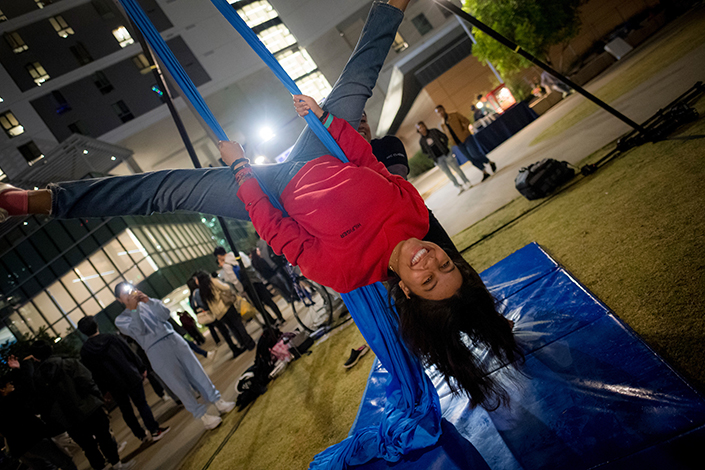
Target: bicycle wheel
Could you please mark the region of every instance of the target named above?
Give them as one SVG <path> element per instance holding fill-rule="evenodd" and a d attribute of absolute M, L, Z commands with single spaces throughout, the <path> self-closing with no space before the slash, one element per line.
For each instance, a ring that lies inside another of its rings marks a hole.
<path fill-rule="evenodd" d="M 300 303 L 298 312 L 294 301 L 292 304 L 294 316 L 302 327 L 309 332 L 313 332 L 319 328 L 332 322 L 333 312 L 332 300 L 328 291 L 322 286 L 302 276 L 296 277 L 296 282 L 300 288 L 298 290 Z"/>

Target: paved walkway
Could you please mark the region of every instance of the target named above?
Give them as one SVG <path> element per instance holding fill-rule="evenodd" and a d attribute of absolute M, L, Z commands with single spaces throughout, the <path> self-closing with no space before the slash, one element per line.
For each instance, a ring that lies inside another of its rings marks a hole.
<path fill-rule="evenodd" d="M 427 204 L 451 236 L 455 235 L 494 212 L 520 195 L 514 186 L 514 180 L 520 168 L 545 158 L 564 160 L 575 164 L 632 129 L 601 109 L 570 129 L 562 135 L 533 146 L 528 146 L 535 137 L 558 121 L 586 98 L 574 94 L 559 103 L 542 116 L 490 153 L 488 157 L 498 164 L 498 174 L 481 183 L 481 173 L 467 162 L 462 168 L 475 186 L 460 195 L 439 170 L 434 168 L 413 182 L 425 199 Z M 705 81 L 705 43 L 609 104 L 636 122 L 643 122 L 699 81 Z M 615 78 L 631 62 L 641 60 L 648 51 L 649 44 L 661 40 L 692 17 L 688 15 L 668 25 L 651 40 L 617 63 L 584 88 L 593 93 Z M 702 16 L 705 12 L 700 10 L 697 14 Z"/>

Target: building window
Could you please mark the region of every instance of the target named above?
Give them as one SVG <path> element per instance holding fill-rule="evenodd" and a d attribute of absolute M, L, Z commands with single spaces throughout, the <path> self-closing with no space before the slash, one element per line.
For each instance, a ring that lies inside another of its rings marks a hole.
<path fill-rule="evenodd" d="M 28 50 L 28 47 L 25 43 L 17 31 L 11 32 L 5 33 L 5 39 L 14 53 L 20 53 L 24 51 Z"/>
<path fill-rule="evenodd" d="M 25 131 L 23 126 L 19 122 L 10 110 L 0 115 L 0 123 L 8 136 L 12 138 L 13 137 L 20 135 Z"/>
<path fill-rule="evenodd" d="M 80 65 L 85 65 L 93 61 L 93 59 L 85 47 L 82 42 L 78 42 L 74 45 L 69 48 Z"/>
<path fill-rule="evenodd" d="M 39 62 L 33 62 L 25 66 L 27 70 L 33 79 L 36 85 L 39 86 L 43 83 L 50 78 L 48 74 L 44 68 L 43 68 Z"/>
<path fill-rule="evenodd" d="M 427 18 L 422 12 L 411 20 L 411 21 L 421 35 L 425 35 L 433 29 L 432 25 Z"/>
<path fill-rule="evenodd" d="M 240 16 L 245 22 L 251 28 L 270 20 L 278 17 L 278 13 L 274 9 L 268 1 L 264 0 L 255 1 L 242 7 L 236 7 Z M 236 3 L 237 1 L 228 0 L 230 4 Z"/>
<path fill-rule="evenodd" d="M 392 45 L 392 49 L 397 53 L 399 53 L 407 49 L 409 46 L 408 44 L 401 35 L 397 32 L 394 41 Z"/>
<path fill-rule="evenodd" d="M 124 102 L 121 100 L 111 105 L 113 110 L 116 114 L 122 121 L 124 123 L 134 119 L 134 116 Z"/>
<path fill-rule="evenodd" d="M 107 2 L 109 0 L 92 0 L 92 4 L 96 10 L 99 15 L 104 19 L 110 19 L 115 17 L 115 14 L 111 7 Z"/>
<path fill-rule="evenodd" d="M 134 39 L 133 39 L 128 31 L 123 25 L 111 32 L 122 48 L 123 48 L 134 43 Z"/>
<path fill-rule="evenodd" d="M 57 90 L 58 91 L 51 91 L 51 95 L 56 107 L 56 112 L 60 115 L 66 112 L 71 110 L 72 108 L 61 92 Z"/>
<path fill-rule="evenodd" d="M 317 69 L 316 65 L 305 49 L 297 47 L 295 48 L 286 50 L 276 55 L 275 57 L 290 77 L 295 80 Z"/>
<path fill-rule="evenodd" d="M 296 39 L 291 33 L 285 25 L 280 23 L 266 29 L 257 34 L 258 36 L 263 43 L 272 54 L 276 53 L 296 43 Z"/>
<path fill-rule="evenodd" d="M 7 175 L 5 174 L 1 168 L 0 169 L 0 181 L 7 179 Z"/>
<path fill-rule="evenodd" d="M 26 161 L 31 166 L 40 160 L 44 158 L 44 155 L 33 141 L 31 141 L 24 145 L 18 147 L 18 149 Z"/>
<path fill-rule="evenodd" d="M 45 6 L 53 3 L 53 0 L 34 0 L 38 8 L 43 9 Z"/>
<path fill-rule="evenodd" d="M 7 18 L 5 14 L 0 10 L 0 22 L 5 21 L 7 21 Z"/>
<path fill-rule="evenodd" d="M 308 94 L 318 101 L 322 100 L 332 90 L 330 85 L 306 50 L 298 46 L 296 39 L 290 31 L 281 21 L 277 12 L 267 0 L 259 0 L 243 2 L 236 0 L 228 0 L 237 11 L 240 16 L 256 34 L 281 65 L 290 77 L 295 80 L 304 93 Z M 246 3 L 240 7 L 240 3 Z"/>
<path fill-rule="evenodd" d="M 138 55 L 133 57 L 132 60 L 135 65 L 140 71 L 143 74 L 149 73 L 151 67 L 147 58 L 143 52 Z"/>
<path fill-rule="evenodd" d="M 98 71 L 93 75 L 93 79 L 94 83 L 99 90 L 102 94 L 106 94 L 113 90 L 114 88 L 110 82 L 107 77 L 102 71 Z"/>
<path fill-rule="evenodd" d="M 87 128 L 83 122 L 80 120 L 68 125 L 69 130 L 74 134 L 78 134 L 87 136 L 91 136 L 90 135 Z"/>
<path fill-rule="evenodd" d="M 297 84 L 303 94 L 313 97 L 318 102 L 322 101 L 329 94 L 332 89 L 328 81 L 319 70 L 309 74 L 296 81 Z"/>
<path fill-rule="evenodd" d="M 49 21 L 59 36 L 66 39 L 69 35 L 73 35 L 74 33 L 73 29 L 66 22 L 61 15 L 57 15 L 57 16 L 49 18 Z"/>

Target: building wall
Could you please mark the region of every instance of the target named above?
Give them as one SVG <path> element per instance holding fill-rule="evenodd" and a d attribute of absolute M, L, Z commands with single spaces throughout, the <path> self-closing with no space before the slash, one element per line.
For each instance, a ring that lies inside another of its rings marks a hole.
<path fill-rule="evenodd" d="M 643 11 L 658 6 L 661 0 L 589 0 L 580 7 L 581 26 L 579 34 L 569 42 L 568 46 L 558 45 L 551 48 L 549 56 L 559 71 L 570 72 L 569 67 L 579 58 L 592 49 L 595 43 L 602 40 L 617 27 Z"/>

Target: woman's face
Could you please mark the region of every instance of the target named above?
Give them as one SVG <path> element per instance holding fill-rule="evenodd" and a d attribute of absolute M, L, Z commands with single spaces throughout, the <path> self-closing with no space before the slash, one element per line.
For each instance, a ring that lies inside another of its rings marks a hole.
<path fill-rule="evenodd" d="M 401 279 L 399 285 L 408 297 L 412 293 L 420 297 L 431 300 L 442 300 L 453 296 L 462 285 L 462 275 L 445 251 L 437 245 L 433 243 L 412 238 L 400 243 L 392 255 L 391 266 L 394 271 Z"/>

